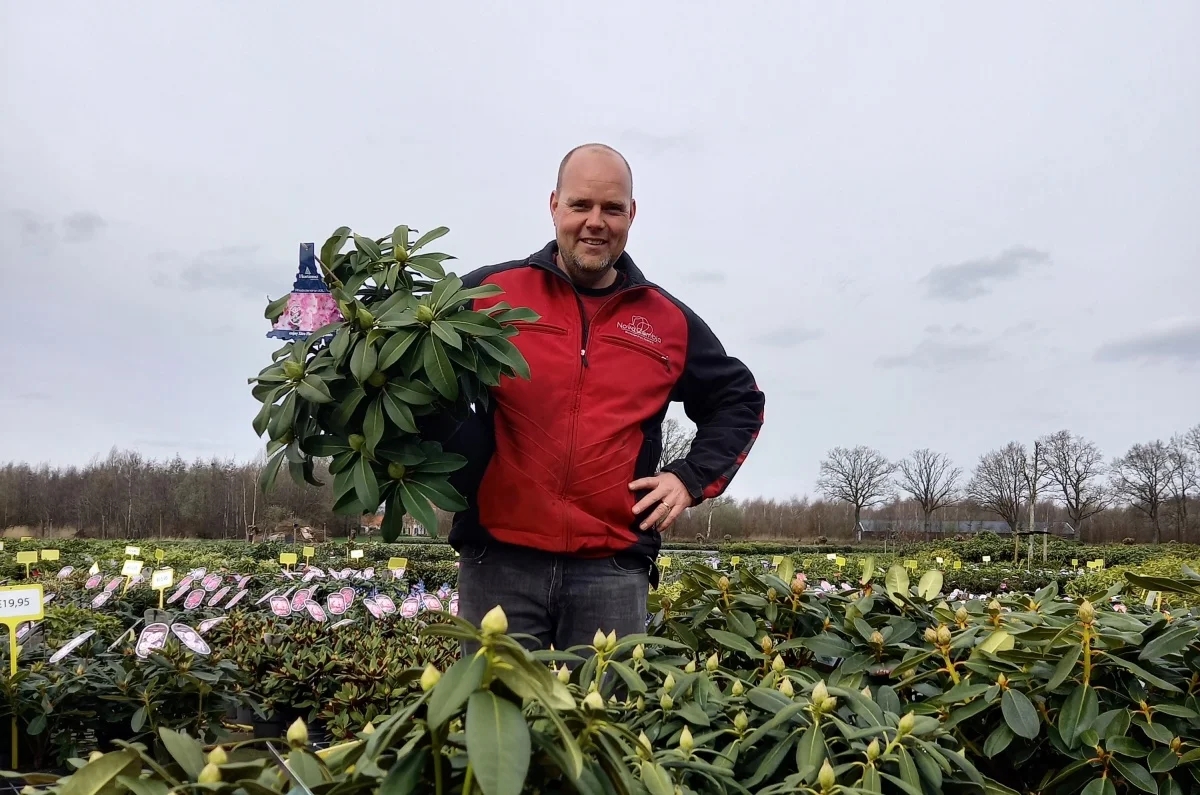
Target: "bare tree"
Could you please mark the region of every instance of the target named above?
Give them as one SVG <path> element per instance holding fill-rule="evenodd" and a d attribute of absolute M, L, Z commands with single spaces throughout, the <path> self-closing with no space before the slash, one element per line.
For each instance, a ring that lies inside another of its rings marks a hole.
<path fill-rule="evenodd" d="M 659 462 L 659 468 L 671 462 L 684 457 L 688 454 L 695 437 L 695 428 L 685 428 L 677 419 L 669 418 L 662 423 L 662 451 Z"/>
<path fill-rule="evenodd" d="M 962 473 L 961 469 L 954 467 L 948 456 L 923 448 L 915 451 L 907 458 L 898 463 L 898 487 L 913 498 L 921 507 L 926 538 L 931 540 L 931 519 L 935 512 L 954 503 L 957 495 L 957 485 Z"/>
<path fill-rule="evenodd" d="M 1038 496 L 1043 486 L 1047 485 L 1049 479 L 1048 468 L 1045 461 L 1045 452 L 1042 444 L 1039 440 L 1034 442 L 1032 455 L 1026 458 L 1024 477 L 1028 496 L 1029 517 L 1028 522 L 1028 532 L 1033 533 L 1036 529 L 1036 508 Z M 1014 561 L 1019 560 L 1019 538 L 1014 535 Z M 1046 556 L 1047 539 L 1043 535 L 1043 561 Z"/>
<path fill-rule="evenodd" d="M 1136 444 L 1124 455 L 1113 462 L 1111 470 L 1112 486 L 1118 495 L 1150 520 L 1153 530 L 1153 543 L 1161 544 L 1160 510 L 1167 494 L 1171 470 L 1169 449 L 1160 439 L 1146 444 Z"/>
<path fill-rule="evenodd" d="M 1061 500 L 1077 533 L 1085 520 L 1108 508 L 1110 497 L 1100 480 L 1105 468 L 1101 453 L 1094 443 L 1063 430 L 1043 438 L 1042 445 L 1050 479 L 1061 494 Z"/>
<path fill-rule="evenodd" d="M 1200 458 L 1192 454 L 1187 436 L 1183 434 L 1176 434 L 1168 445 L 1168 458 L 1170 470 L 1167 485 L 1167 491 L 1171 504 L 1176 533 L 1176 540 L 1183 542 L 1188 529 L 1188 501 L 1200 488 Z"/>
<path fill-rule="evenodd" d="M 834 448 L 820 465 L 820 473 L 817 483 L 818 490 L 830 498 L 850 503 L 854 509 L 854 525 L 851 529 L 857 528 L 864 508 L 886 501 L 893 494 L 891 479 L 895 466 L 881 453 L 864 445 L 853 448 Z"/>
<path fill-rule="evenodd" d="M 1026 465 L 1027 453 L 1024 446 L 1016 442 L 1010 442 L 1003 448 L 991 451 L 981 456 L 967 488 L 968 494 L 982 507 L 1000 516 L 1008 524 L 1015 536 L 1020 520 L 1020 511 L 1026 490 Z"/>

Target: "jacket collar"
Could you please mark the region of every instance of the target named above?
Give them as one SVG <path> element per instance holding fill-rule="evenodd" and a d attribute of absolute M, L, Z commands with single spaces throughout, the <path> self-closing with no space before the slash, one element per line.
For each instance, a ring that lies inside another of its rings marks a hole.
<path fill-rule="evenodd" d="M 531 264 L 551 271 L 565 279 L 570 279 L 558 266 L 556 262 L 556 256 L 558 252 L 558 245 L 556 240 L 552 240 L 529 258 Z M 613 266 L 624 275 L 626 287 L 650 284 L 626 250 L 621 255 Z"/>

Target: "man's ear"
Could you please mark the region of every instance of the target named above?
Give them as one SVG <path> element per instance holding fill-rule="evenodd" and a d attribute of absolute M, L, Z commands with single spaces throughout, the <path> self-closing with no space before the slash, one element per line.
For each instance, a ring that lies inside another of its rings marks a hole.
<path fill-rule="evenodd" d="M 552 217 L 556 212 L 559 201 L 556 190 L 552 190 L 550 196 L 550 200 L 549 204 Z"/>
<path fill-rule="evenodd" d="M 630 206 L 629 217 L 631 224 L 636 216 L 637 205 L 635 199 L 631 199 Z"/>

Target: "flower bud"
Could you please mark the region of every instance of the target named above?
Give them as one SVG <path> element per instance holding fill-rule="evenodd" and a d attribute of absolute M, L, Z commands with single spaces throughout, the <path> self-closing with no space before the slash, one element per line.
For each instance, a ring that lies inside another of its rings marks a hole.
<path fill-rule="evenodd" d="M 197 778 L 197 782 L 201 784 L 209 784 L 221 782 L 221 772 L 217 765 L 208 762 L 201 770 Z"/>
<path fill-rule="evenodd" d="M 564 663 L 558 669 L 556 673 L 558 679 L 561 683 L 565 684 L 569 683 L 571 673 Z"/>
<path fill-rule="evenodd" d="M 900 735 L 907 735 L 912 731 L 915 725 L 915 716 L 913 712 L 909 712 L 900 718 L 898 725 L 898 731 Z"/>
<path fill-rule="evenodd" d="M 605 703 L 603 698 L 596 690 L 587 694 L 583 702 L 585 707 L 594 712 L 602 712 L 605 708 Z"/>
<path fill-rule="evenodd" d="M 639 695 L 635 703 L 635 710 L 640 713 L 644 712 L 645 708 L 645 702 L 644 697 Z"/>
<path fill-rule="evenodd" d="M 992 599 L 988 606 L 988 610 L 994 614 L 999 613 L 1001 609 L 1001 606 L 997 599 Z"/>
<path fill-rule="evenodd" d="M 773 648 L 773 641 L 770 635 L 768 634 L 763 636 L 760 642 L 760 648 L 763 654 L 769 654 Z"/>
<path fill-rule="evenodd" d="M 1089 624 L 1092 623 L 1095 617 L 1095 612 L 1094 608 L 1089 601 L 1084 600 L 1078 609 L 1078 617 L 1081 622 L 1085 624 Z"/>
<path fill-rule="evenodd" d="M 881 749 L 877 739 L 873 739 L 866 749 L 866 752 L 868 760 L 873 761 L 879 757 L 881 753 Z"/>
<path fill-rule="evenodd" d="M 773 587 L 769 587 L 767 594 L 767 598 L 769 602 L 776 602 L 778 598 L 777 590 Z"/>
<path fill-rule="evenodd" d="M 717 671 L 719 666 L 719 659 L 717 653 L 714 652 L 706 661 L 706 670 L 711 673 Z"/>
<path fill-rule="evenodd" d="M 694 659 L 689 661 L 684 668 L 685 673 L 691 674 L 696 672 L 697 667 Z"/>
<path fill-rule="evenodd" d="M 500 605 L 497 605 L 488 612 L 483 618 L 481 622 L 481 628 L 485 636 L 490 636 L 504 634 L 508 628 L 508 622 L 506 614 Z"/>
<path fill-rule="evenodd" d="M 207 762 L 211 764 L 219 766 L 225 764 L 228 760 L 228 755 L 221 745 L 217 745 L 209 753 L 207 757 Z"/>
<path fill-rule="evenodd" d="M 663 681 L 662 685 L 663 689 L 669 692 L 674 689 L 676 685 L 676 681 L 672 674 L 669 672 Z"/>
<path fill-rule="evenodd" d="M 873 696 L 869 686 L 865 686 L 862 691 L 860 691 L 863 696 L 869 700 L 873 700 Z"/>
<path fill-rule="evenodd" d="M 960 624 L 966 624 L 969 620 L 970 616 L 968 611 L 963 607 L 959 607 L 955 613 L 955 619 Z"/>
<path fill-rule="evenodd" d="M 1182 741 L 1180 737 L 1174 736 L 1170 744 L 1171 751 L 1178 753 L 1182 746 Z"/>
<path fill-rule="evenodd" d="M 789 677 L 785 676 L 781 680 L 778 689 L 785 696 L 791 698 L 794 694 L 794 690 Z"/>
<path fill-rule="evenodd" d="M 641 731 L 638 738 L 638 742 L 639 746 L 638 750 L 639 756 L 645 759 L 651 758 L 653 751 L 651 743 L 644 731 Z"/>
<path fill-rule="evenodd" d="M 685 754 L 690 752 L 694 747 L 694 740 L 689 728 L 685 725 L 681 733 L 679 740 L 679 747 Z"/>
<path fill-rule="evenodd" d="M 1002 688 L 1005 688 L 1008 682 L 1006 675 L 1002 672 L 996 677 L 996 684 Z"/>
<path fill-rule="evenodd" d="M 670 710 L 673 706 L 674 702 L 670 694 L 664 692 L 660 698 L 660 706 L 665 710 Z"/>
<path fill-rule="evenodd" d="M 440 671 L 430 663 L 426 667 L 420 678 L 420 685 L 423 691 L 427 692 L 437 684 L 441 677 Z"/>
<path fill-rule="evenodd" d="M 804 593 L 806 585 L 806 579 L 802 573 L 797 573 L 791 584 L 791 590 L 794 596 L 798 596 Z"/>
<path fill-rule="evenodd" d="M 826 684 L 823 680 L 818 680 L 814 686 L 811 695 L 812 702 L 816 704 L 821 704 L 829 695 Z"/>
<path fill-rule="evenodd" d="M 645 653 L 644 645 L 639 643 L 634 647 L 632 654 L 632 659 L 640 661 L 644 659 Z"/>
<path fill-rule="evenodd" d="M 728 590 L 730 586 L 730 581 L 728 577 L 722 574 L 718 581 L 718 586 L 720 590 L 724 592 Z"/>
<path fill-rule="evenodd" d="M 418 322 L 428 325 L 434 320 L 435 316 L 434 311 L 427 305 L 423 304 L 418 307 L 415 315 Z"/>
<path fill-rule="evenodd" d="M 748 719 L 744 711 L 740 711 L 735 717 L 733 722 L 735 729 L 739 732 L 744 732 L 748 726 Z"/>
<path fill-rule="evenodd" d="M 736 680 L 733 685 L 731 689 L 731 695 L 736 697 L 741 696 L 744 692 L 744 687 L 740 680 Z"/>
<path fill-rule="evenodd" d="M 836 783 L 836 778 L 835 773 L 827 758 L 826 758 L 823 763 L 818 776 L 818 782 L 823 791 L 830 791 Z"/>
<path fill-rule="evenodd" d="M 936 631 L 932 628 L 927 628 L 924 632 L 924 639 L 927 643 L 934 644 L 937 642 L 937 635 Z"/>
<path fill-rule="evenodd" d="M 948 646 L 952 641 L 952 634 L 948 627 L 941 625 L 937 630 L 937 641 L 939 645 Z"/>
<path fill-rule="evenodd" d="M 833 712 L 836 709 L 837 701 L 835 697 L 830 696 L 830 697 L 825 698 L 821 704 L 821 711 L 825 713 Z"/>
<path fill-rule="evenodd" d="M 884 636 L 878 631 L 873 631 L 871 635 L 870 643 L 877 647 L 882 647 L 885 642 Z"/>
<path fill-rule="evenodd" d="M 363 727 L 362 732 L 363 735 L 370 735 L 376 732 L 372 722 L 368 721 L 366 725 Z"/>
<path fill-rule="evenodd" d="M 302 719 L 298 718 L 291 724 L 287 732 L 286 738 L 290 746 L 294 748 L 307 746 L 309 738 L 307 727 Z"/>
<path fill-rule="evenodd" d="M 602 630 L 597 629 L 592 642 L 593 647 L 597 650 L 602 651 L 606 649 L 606 637 Z"/>
<path fill-rule="evenodd" d="M 786 667 L 781 655 L 776 654 L 771 665 L 773 671 L 777 673 L 782 673 Z"/>
<path fill-rule="evenodd" d="M 614 629 L 605 637 L 605 651 L 610 653 L 616 649 L 617 645 L 617 637 Z"/>

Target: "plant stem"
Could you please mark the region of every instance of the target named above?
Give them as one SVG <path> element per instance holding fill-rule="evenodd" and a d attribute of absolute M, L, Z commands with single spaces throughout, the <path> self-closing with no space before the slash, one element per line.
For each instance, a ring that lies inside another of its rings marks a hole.
<path fill-rule="evenodd" d="M 1091 648 L 1091 634 L 1090 627 L 1085 626 L 1082 633 L 1083 655 L 1083 686 L 1088 687 L 1090 680 L 1092 651 Z"/>
<path fill-rule="evenodd" d="M 473 767 L 469 762 L 466 768 L 463 787 L 461 795 L 469 795 L 473 782 Z"/>

